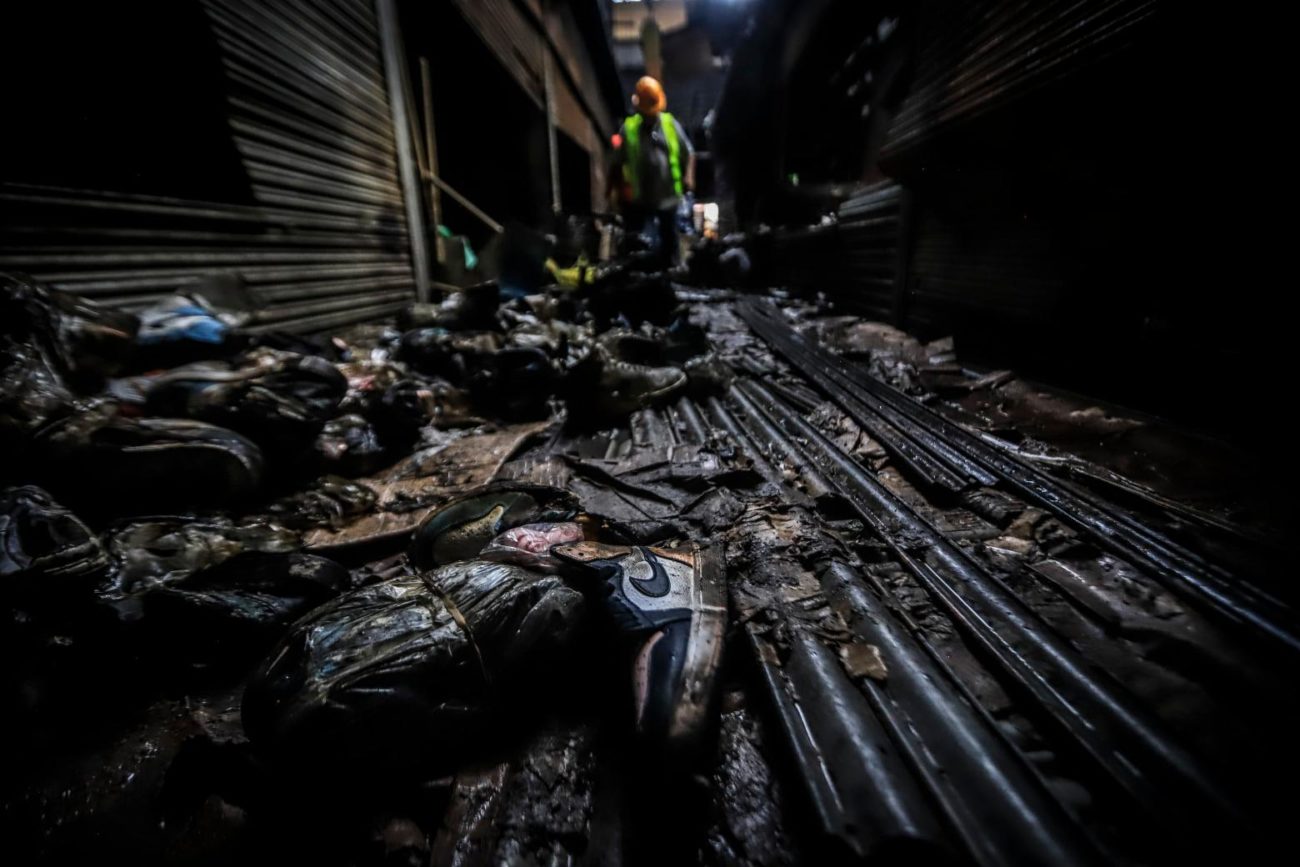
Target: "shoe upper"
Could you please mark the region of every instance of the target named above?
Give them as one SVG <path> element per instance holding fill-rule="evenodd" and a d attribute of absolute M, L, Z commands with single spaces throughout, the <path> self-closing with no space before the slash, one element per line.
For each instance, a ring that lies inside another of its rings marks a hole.
<path fill-rule="evenodd" d="M 592 542 L 553 547 L 552 553 L 563 562 L 569 563 L 578 571 L 599 579 L 606 594 L 606 605 L 617 625 L 627 631 L 652 630 L 672 622 L 690 619 L 695 604 L 697 579 L 697 553 L 695 549 L 672 550 L 639 546 L 615 546 Z"/>

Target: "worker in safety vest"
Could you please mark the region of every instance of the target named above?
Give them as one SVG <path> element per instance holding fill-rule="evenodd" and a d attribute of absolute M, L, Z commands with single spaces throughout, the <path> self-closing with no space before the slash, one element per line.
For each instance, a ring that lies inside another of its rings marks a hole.
<path fill-rule="evenodd" d="M 657 221 L 660 253 L 667 264 L 675 263 L 678 255 L 677 211 L 684 193 L 694 189 L 695 159 L 693 147 L 680 123 L 665 110 L 666 98 L 661 84 L 653 77 L 643 76 L 637 83 L 632 100 L 637 113 L 627 118 L 614 140 L 615 148 L 614 170 L 610 174 L 610 193 L 613 204 L 621 206 L 625 220 L 625 229 L 631 233 L 641 233 L 651 220 Z"/>

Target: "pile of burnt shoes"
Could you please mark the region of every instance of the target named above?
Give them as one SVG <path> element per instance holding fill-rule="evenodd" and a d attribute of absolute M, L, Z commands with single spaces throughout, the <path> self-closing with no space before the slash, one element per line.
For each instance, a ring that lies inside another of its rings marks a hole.
<path fill-rule="evenodd" d="M 552 290 L 502 303 L 493 285 L 474 287 L 436 305 L 414 305 L 399 318 L 406 330 L 360 325 L 329 340 L 243 331 L 245 301 L 218 280 L 196 292 L 163 300 L 139 315 L 111 310 L 21 276 L 0 276 L 0 441 L 7 458 L 0 472 L 5 603 L 79 611 L 79 602 L 116 622 L 177 623 L 217 624 L 216 633 L 236 622 L 266 638 L 312 606 L 358 583 L 353 575 L 301 552 L 300 532 L 344 523 L 376 509 L 377 492 L 362 481 L 454 428 L 525 417 L 546 418 L 567 406 L 569 418 L 605 422 L 688 389 L 718 390 L 729 374 L 709 356 L 703 335 L 664 303 L 657 312 L 663 326 L 621 315 L 601 333 L 594 298 L 635 290 L 647 277 L 613 268 L 581 291 Z"/>
<path fill-rule="evenodd" d="M 705 335 L 682 316 L 667 280 L 609 268 L 602 280 L 570 292 L 556 290 L 498 303 L 493 283 L 467 290 L 440 305 L 413 305 L 398 321 L 405 328 L 394 356 L 415 372 L 440 379 L 464 391 L 479 412 L 508 420 L 543 417 L 558 398 L 576 423 L 611 423 L 632 412 L 688 391 L 700 395 L 715 393 L 725 385 L 725 374 L 710 352 Z"/>
<path fill-rule="evenodd" d="M 685 539 L 666 547 L 643 547 L 633 530 L 593 515 L 566 491 L 532 486 L 489 487 L 438 506 L 413 531 L 409 550 L 395 558 L 354 549 L 328 556 L 303 548 L 304 533 L 363 522 L 381 513 L 379 478 L 397 461 L 516 418 L 606 421 L 685 391 L 720 389 L 728 373 L 710 357 L 703 335 L 665 304 L 659 323 L 593 313 L 594 287 L 536 294 L 502 303 L 491 286 L 463 292 L 434 307 L 412 306 L 394 327 L 361 325 L 327 339 L 252 332 L 205 296 L 176 296 L 136 315 L 106 309 L 28 279 L 0 278 L 0 447 L 0 605 L 15 626 L 3 640 L 23 664 L 4 676 L 5 694 L 26 696 L 12 720 L 34 731 L 94 690 L 111 692 L 189 689 L 198 673 L 248 682 L 242 705 L 244 749 L 271 791 L 295 781 L 322 793 L 338 792 L 343 780 L 432 778 L 507 744 L 541 714 L 574 712 L 571 700 L 596 701 L 579 671 L 623 647 L 618 668 L 636 730 L 656 755 L 688 753 L 707 724 L 725 622 L 723 573 L 716 554 Z M 76 677 L 42 678 L 45 670 L 76 671 Z"/>
<path fill-rule="evenodd" d="M 17 469 L 3 480 L 39 484 L 72 507 L 100 508 L 110 500 L 115 514 L 231 506 L 327 474 L 362 477 L 409 454 L 425 430 L 548 417 L 566 408 L 574 422 L 612 423 L 628 413 L 687 390 L 715 392 L 728 375 L 713 359 L 699 330 L 661 304 L 663 326 L 622 317 L 601 333 L 594 299 L 616 291 L 638 295 L 643 276 L 616 271 L 596 290 L 542 293 L 502 304 L 492 283 L 456 293 L 439 305 L 414 305 L 399 318 L 406 331 L 364 326 L 328 341 L 240 331 L 237 317 L 221 313 L 198 295 L 169 298 L 138 315 L 113 311 L 20 277 L 4 277 L 0 283 L 5 358 L 0 397 L 0 440 Z M 185 362 L 158 368 L 162 358 Z"/>
<path fill-rule="evenodd" d="M 351 798 L 327 787 L 367 780 L 406 781 L 433 779 L 493 754 L 527 733 L 528 723 L 571 709 L 562 706 L 592 659 L 616 657 L 640 752 L 680 767 L 695 759 L 715 712 L 716 682 L 726 623 L 725 574 L 716 549 L 684 540 L 670 546 L 642 547 L 616 522 L 588 513 L 571 493 L 542 485 L 494 484 L 448 501 L 422 518 L 405 553 L 376 567 L 349 570 L 326 558 L 302 552 L 293 533 L 277 526 L 220 519 L 144 519 L 116 525 L 99 536 L 38 488 L 23 486 L 0 493 L 0 576 L 10 599 L 38 608 L 96 595 L 126 619 L 151 624 L 148 639 L 186 662 L 246 671 L 261 656 L 244 692 L 241 718 L 257 768 L 329 797 Z"/>
<path fill-rule="evenodd" d="M 307 768 L 328 754 L 332 776 L 347 764 L 347 776 L 439 774 L 471 762 L 567 691 L 561 686 L 596 653 L 590 642 L 611 631 L 622 637 L 637 734 L 664 756 L 689 754 L 707 724 L 725 623 L 723 575 L 715 552 L 689 543 L 672 549 L 632 546 L 615 525 L 583 512 L 575 497 L 561 490 L 533 485 L 490 486 L 455 499 L 432 511 L 415 531 L 405 567 L 392 576 L 341 594 L 295 623 L 253 676 L 243 700 L 244 729 L 265 761 Z"/>

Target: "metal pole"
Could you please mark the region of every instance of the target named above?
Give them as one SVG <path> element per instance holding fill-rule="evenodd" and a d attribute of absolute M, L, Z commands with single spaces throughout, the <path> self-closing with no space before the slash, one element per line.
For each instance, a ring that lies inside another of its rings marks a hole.
<path fill-rule="evenodd" d="M 421 203 L 418 171 L 413 159 L 413 137 L 408 111 L 405 59 L 394 0 L 376 0 L 389 103 L 392 116 L 399 171 L 403 189 L 417 298 L 422 303 L 428 303 L 431 299 L 428 255 Z"/>
<path fill-rule="evenodd" d="M 551 5 L 547 2 L 544 7 L 542 24 L 543 28 L 542 43 L 548 148 L 550 169 L 552 209 L 555 214 L 560 214 L 562 207 L 561 198 L 554 88 L 553 62 L 548 29 Z"/>
<path fill-rule="evenodd" d="M 420 64 L 423 106 L 423 124 L 425 144 L 425 166 L 429 174 L 436 177 L 439 173 L 439 169 L 433 112 L 430 65 L 427 58 L 421 57 Z M 445 260 L 445 249 L 444 240 L 441 234 L 442 218 L 441 193 L 436 184 L 429 180 L 429 193 L 434 229 L 436 259 L 441 265 Z"/>
<path fill-rule="evenodd" d="M 460 204 L 467 210 L 495 231 L 499 233 L 503 231 L 503 225 L 493 219 L 464 196 L 435 174 L 426 172 L 425 178 Z"/>

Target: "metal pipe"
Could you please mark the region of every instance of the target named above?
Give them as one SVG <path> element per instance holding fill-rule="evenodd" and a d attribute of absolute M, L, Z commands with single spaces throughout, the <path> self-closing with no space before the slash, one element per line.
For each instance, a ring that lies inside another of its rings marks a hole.
<path fill-rule="evenodd" d="M 690 434 L 692 439 L 696 444 L 703 445 L 708 444 L 708 428 L 699 409 L 691 399 L 683 397 L 678 402 L 677 407 L 679 415 L 686 429 Z"/>
<path fill-rule="evenodd" d="M 1252 641 L 1265 640 L 1292 653 L 1300 652 L 1300 626 L 1290 608 L 1234 577 L 1123 512 L 1111 508 L 1087 494 L 1068 489 L 1045 474 L 985 444 L 965 430 L 865 373 L 814 347 L 798 348 L 806 342 L 785 325 L 786 335 L 772 331 L 768 319 L 764 338 L 779 351 L 804 360 L 806 372 L 821 383 L 837 401 L 846 389 L 871 404 L 871 409 L 907 417 L 911 431 L 922 442 L 959 450 L 966 459 L 988 468 L 1017 494 L 1042 507 L 1113 554 L 1143 569 L 1168 589 L 1236 628 Z M 740 313 L 771 317 L 753 304 Z M 850 406 L 840 403 L 852 415 Z"/>
<path fill-rule="evenodd" d="M 562 211 L 558 146 L 556 130 L 556 112 L 553 73 L 554 62 L 550 51 L 549 30 L 546 24 L 550 14 L 549 0 L 543 0 L 541 22 L 543 33 L 542 46 L 543 78 L 551 191 L 552 212 L 557 215 Z"/>
<path fill-rule="evenodd" d="M 493 219 L 464 196 L 439 177 L 431 173 L 426 176 L 428 180 L 450 196 L 472 214 L 483 222 L 497 233 L 504 232 L 504 227 L 500 223 Z"/>
<path fill-rule="evenodd" d="M 873 400 L 853 383 L 845 383 L 836 378 L 838 388 L 833 395 L 849 415 L 878 439 L 901 462 L 911 467 L 924 478 L 956 492 L 963 490 L 967 486 L 959 482 L 953 488 L 954 474 L 960 474 L 975 483 L 987 486 L 995 485 L 998 479 L 981 465 L 962 454 L 946 443 L 929 436 L 904 414 Z M 796 365 L 818 366 L 820 359 L 801 342 L 794 342 L 798 335 L 789 328 L 790 341 L 772 331 L 784 324 L 749 315 L 755 308 L 747 306 L 740 309 L 740 316 L 767 341 L 778 340 L 783 348 L 791 353 Z"/>
<path fill-rule="evenodd" d="M 739 424 L 731 413 L 717 397 L 711 396 L 706 399 L 712 417 L 732 439 L 734 443 L 752 462 L 757 472 L 771 484 L 777 488 L 784 487 L 785 481 L 781 474 L 772 466 L 763 453 Z M 798 492 L 800 498 L 804 498 L 803 492 Z"/>
<path fill-rule="evenodd" d="M 846 499 L 906 568 L 917 579 L 975 648 L 1041 709 L 1046 720 L 1068 737 L 1105 777 L 1175 833 L 1192 835 L 1221 829 L 1225 835 L 1251 833 L 1250 822 L 1217 783 L 1209 778 L 1200 763 L 1163 733 L 1160 726 L 1110 675 L 1089 665 L 1070 644 L 1051 632 L 1008 587 L 973 560 L 898 496 L 848 458 L 808 422 L 765 391 L 759 383 L 748 385 L 783 426 L 801 441 L 815 460 L 821 461 Z"/>
<path fill-rule="evenodd" d="M 408 100 L 409 88 L 406 82 L 406 65 L 398 23 L 395 0 L 376 0 L 393 126 L 393 131 L 398 153 L 398 161 L 404 194 L 409 232 L 408 236 L 417 291 L 417 300 L 421 303 L 429 303 L 431 297 L 429 268 L 418 178 L 412 158 L 413 133 L 408 116 Z"/>
<path fill-rule="evenodd" d="M 901 764 L 881 724 L 824 646 L 801 633 L 793 633 L 787 662 L 781 666 L 776 648 L 748 622 L 745 634 L 763 686 L 794 759 L 820 829 L 835 851 L 835 861 L 853 862 L 874 858 L 889 861 L 892 856 L 928 863 L 943 850 L 943 834 L 913 777 Z"/>
<path fill-rule="evenodd" d="M 742 417 L 749 420 L 752 426 L 748 426 L 752 436 L 756 435 L 755 442 L 766 443 L 769 458 L 778 454 L 796 470 L 805 493 L 815 501 L 831 495 L 834 489 L 822 473 L 809 462 L 787 437 L 782 436 L 766 413 L 762 412 L 747 395 L 736 386 L 732 386 L 729 395 L 742 412 Z"/>
<path fill-rule="evenodd" d="M 433 113 L 431 70 L 428 59 L 422 56 L 419 61 L 421 74 L 423 107 L 422 119 L 425 145 L 425 162 L 421 169 L 422 179 L 428 173 L 434 175 L 439 175 L 439 167 L 435 120 Z M 430 180 L 428 190 L 434 227 L 435 251 L 436 259 L 440 265 L 446 261 L 445 243 L 441 233 L 443 222 L 441 191 Z"/>
<path fill-rule="evenodd" d="M 820 583 L 859 639 L 877 647 L 889 673 L 882 684 L 866 678 L 859 683 L 878 717 L 894 723 L 890 730 L 978 864 L 1018 862 L 1020 853 L 1032 851 L 1033 863 L 1059 864 L 1096 859 L 1095 844 L 1084 834 L 1019 751 L 1012 747 L 999 733 L 995 723 L 962 695 L 948 669 L 942 668 L 896 620 L 893 612 L 862 586 L 861 578 L 849 566 L 836 562 L 823 571 Z"/>

